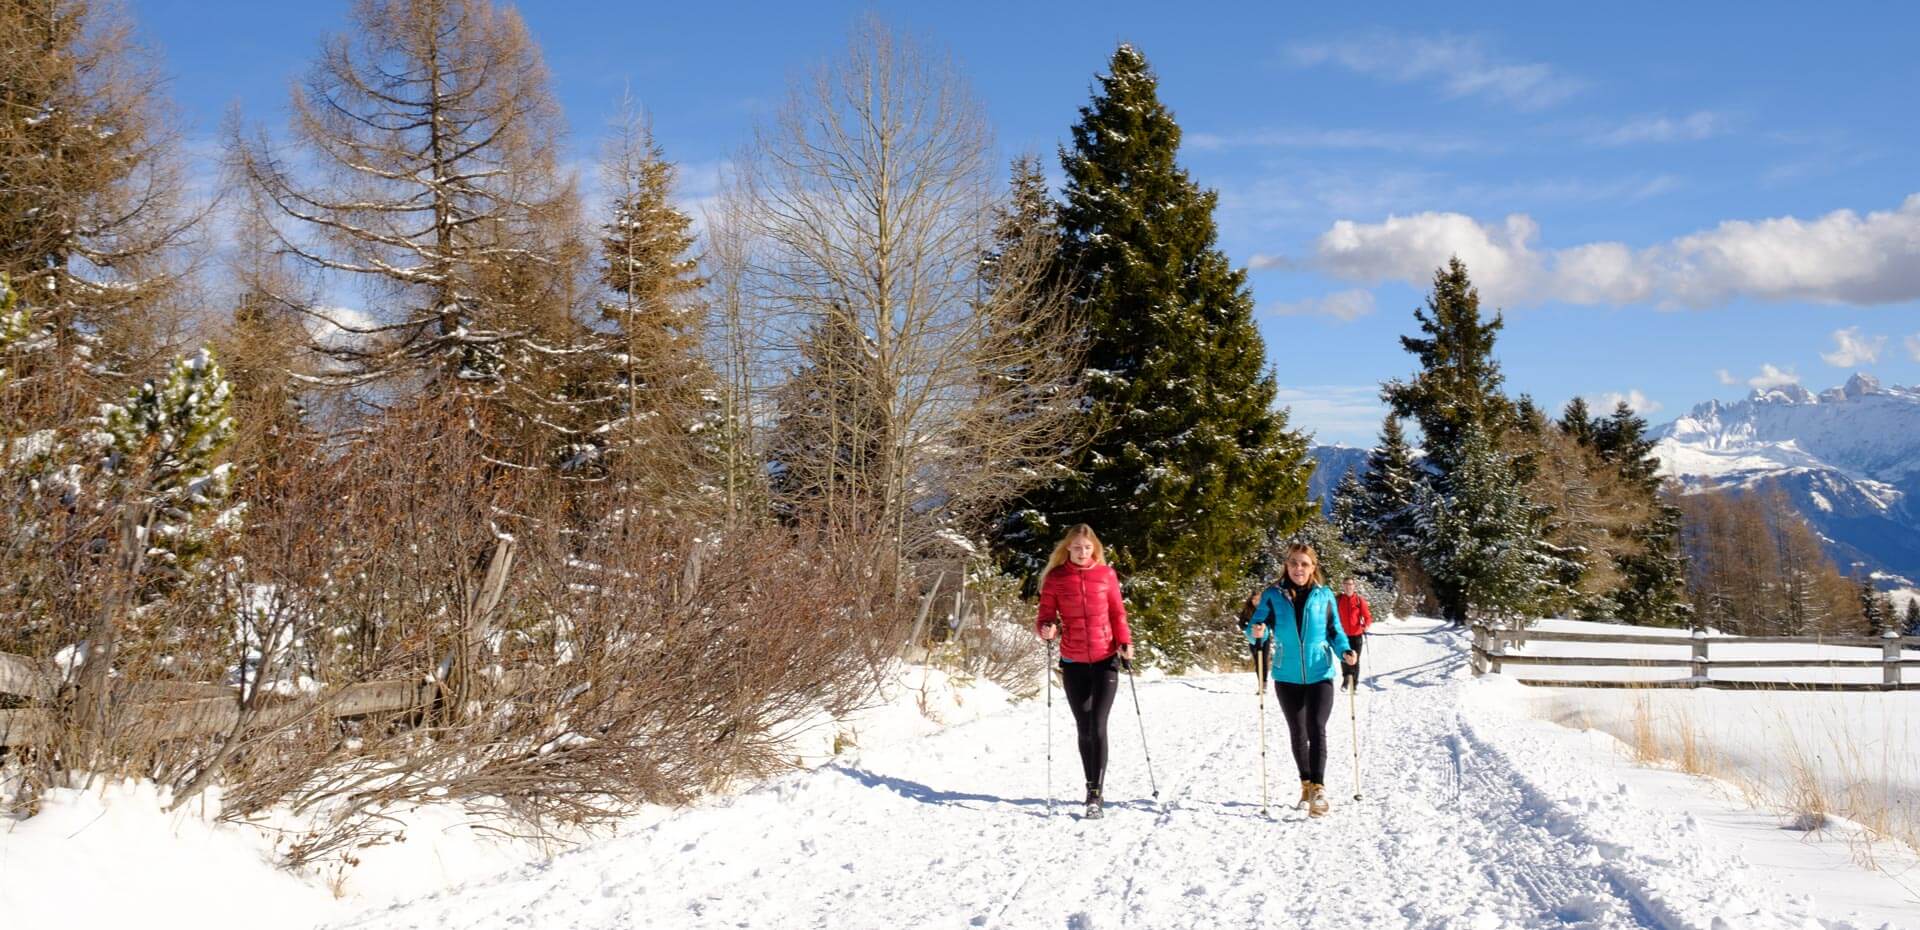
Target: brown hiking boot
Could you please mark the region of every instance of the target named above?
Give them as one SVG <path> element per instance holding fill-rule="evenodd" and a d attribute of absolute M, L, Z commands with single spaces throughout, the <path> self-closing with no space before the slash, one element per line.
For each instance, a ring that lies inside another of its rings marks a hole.
<path fill-rule="evenodd" d="M 1324 786 L 1317 783 L 1307 783 L 1306 801 L 1309 817 L 1319 817 L 1325 815 L 1330 808 L 1324 794 Z"/>
<path fill-rule="evenodd" d="M 1301 795 L 1296 807 L 1303 810 L 1307 806 L 1312 794 L 1313 783 L 1302 779 L 1301 784 Z"/>

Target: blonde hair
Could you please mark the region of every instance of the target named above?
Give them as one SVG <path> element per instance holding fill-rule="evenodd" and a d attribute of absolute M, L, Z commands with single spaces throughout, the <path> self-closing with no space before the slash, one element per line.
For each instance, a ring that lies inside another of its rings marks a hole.
<path fill-rule="evenodd" d="M 1312 583 L 1317 585 L 1326 586 L 1328 582 L 1322 570 L 1320 561 L 1314 548 L 1311 544 L 1300 542 L 1290 543 L 1287 548 L 1285 557 L 1282 564 L 1282 573 L 1284 578 L 1292 578 L 1286 569 L 1296 554 L 1305 554 L 1312 560 L 1313 566 Z"/>
<path fill-rule="evenodd" d="M 1068 549 L 1077 538 L 1085 537 L 1092 542 L 1094 550 L 1089 564 L 1104 564 L 1104 547 L 1092 528 L 1088 524 L 1082 523 L 1069 528 L 1053 549 L 1042 573 L 1043 578 L 1068 560 Z"/>

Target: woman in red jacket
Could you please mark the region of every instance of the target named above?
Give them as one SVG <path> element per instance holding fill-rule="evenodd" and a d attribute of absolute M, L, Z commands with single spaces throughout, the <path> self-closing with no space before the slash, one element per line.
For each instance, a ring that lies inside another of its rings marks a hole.
<path fill-rule="evenodd" d="M 1036 631 L 1043 640 L 1059 639 L 1062 684 L 1076 723 L 1079 749 L 1087 784 L 1086 818 L 1096 819 L 1102 816 L 1102 787 L 1107 758 L 1107 719 L 1116 695 L 1120 663 L 1131 663 L 1133 653 L 1119 581 L 1113 570 L 1104 561 L 1104 548 L 1089 525 L 1072 526 L 1053 551 L 1042 575 Z"/>
<path fill-rule="evenodd" d="M 1343 631 L 1346 635 L 1355 659 L 1353 663 L 1342 666 L 1342 690 L 1358 689 L 1359 673 L 1358 659 L 1363 649 L 1365 634 L 1373 621 L 1369 606 L 1364 598 L 1358 594 L 1355 579 L 1348 578 L 1343 582 L 1342 591 L 1336 598 Z"/>

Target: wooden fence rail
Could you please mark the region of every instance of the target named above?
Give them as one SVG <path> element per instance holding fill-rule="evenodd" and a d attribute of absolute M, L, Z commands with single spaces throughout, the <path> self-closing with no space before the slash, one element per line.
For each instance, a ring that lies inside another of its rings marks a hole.
<path fill-rule="evenodd" d="M 118 697 L 127 711 L 126 726 L 154 739 L 172 739 L 228 732 L 239 724 L 242 710 L 239 690 L 217 685 L 186 683 L 153 683 L 134 686 Z M 313 697 L 270 697 L 256 712 L 249 729 L 275 729 L 311 714 L 332 718 L 427 712 L 445 699 L 443 685 L 432 680 L 412 679 L 362 682 Z M 0 709 L 0 748 L 43 744 L 53 737 L 57 711 L 44 706 L 59 700 L 60 678 L 50 669 L 42 669 L 25 657 L 0 653 L 0 695 L 28 701 L 27 705 Z M 510 684 L 498 681 L 496 689 Z"/>
<path fill-rule="evenodd" d="M 1920 636 L 1749 637 L 1696 634 L 1605 634 L 1505 628 L 1477 625 L 1472 628 L 1472 668 L 1475 674 L 1500 674 L 1506 665 L 1627 670 L 1675 668 L 1689 670 L 1687 677 L 1638 680 L 1587 678 L 1558 679 L 1518 678 L 1521 684 L 1552 687 L 1607 688 L 1694 688 L 1859 691 L 1920 690 L 1920 675 L 1908 682 L 1902 671 L 1920 668 L 1920 657 L 1907 657 L 1906 650 L 1920 649 Z M 1714 669 L 1873 669 L 1882 669 L 1881 681 L 1769 680 L 1713 677 Z M 1880 657 L 1713 658 L 1712 651 L 1730 646 L 1816 645 L 1877 650 Z M 1534 655 L 1519 651 L 1529 643 L 1555 643 L 1685 647 L 1685 656 Z"/>

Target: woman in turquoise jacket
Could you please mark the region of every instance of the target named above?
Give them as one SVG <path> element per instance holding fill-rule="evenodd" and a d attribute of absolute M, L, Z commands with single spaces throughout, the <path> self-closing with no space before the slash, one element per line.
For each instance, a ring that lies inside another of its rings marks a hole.
<path fill-rule="evenodd" d="M 1327 757 L 1326 732 L 1334 701 L 1334 680 L 1338 671 L 1336 655 L 1349 665 L 1358 661 L 1341 627 L 1336 601 L 1321 572 L 1315 550 L 1309 545 L 1297 542 L 1288 547 L 1282 580 L 1262 591 L 1245 628 L 1247 640 L 1257 650 L 1272 649 L 1270 667 L 1276 693 L 1289 730 L 1290 742 L 1302 785 L 1301 802 L 1312 816 L 1321 816 L 1329 810 L 1323 789 Z"/>

